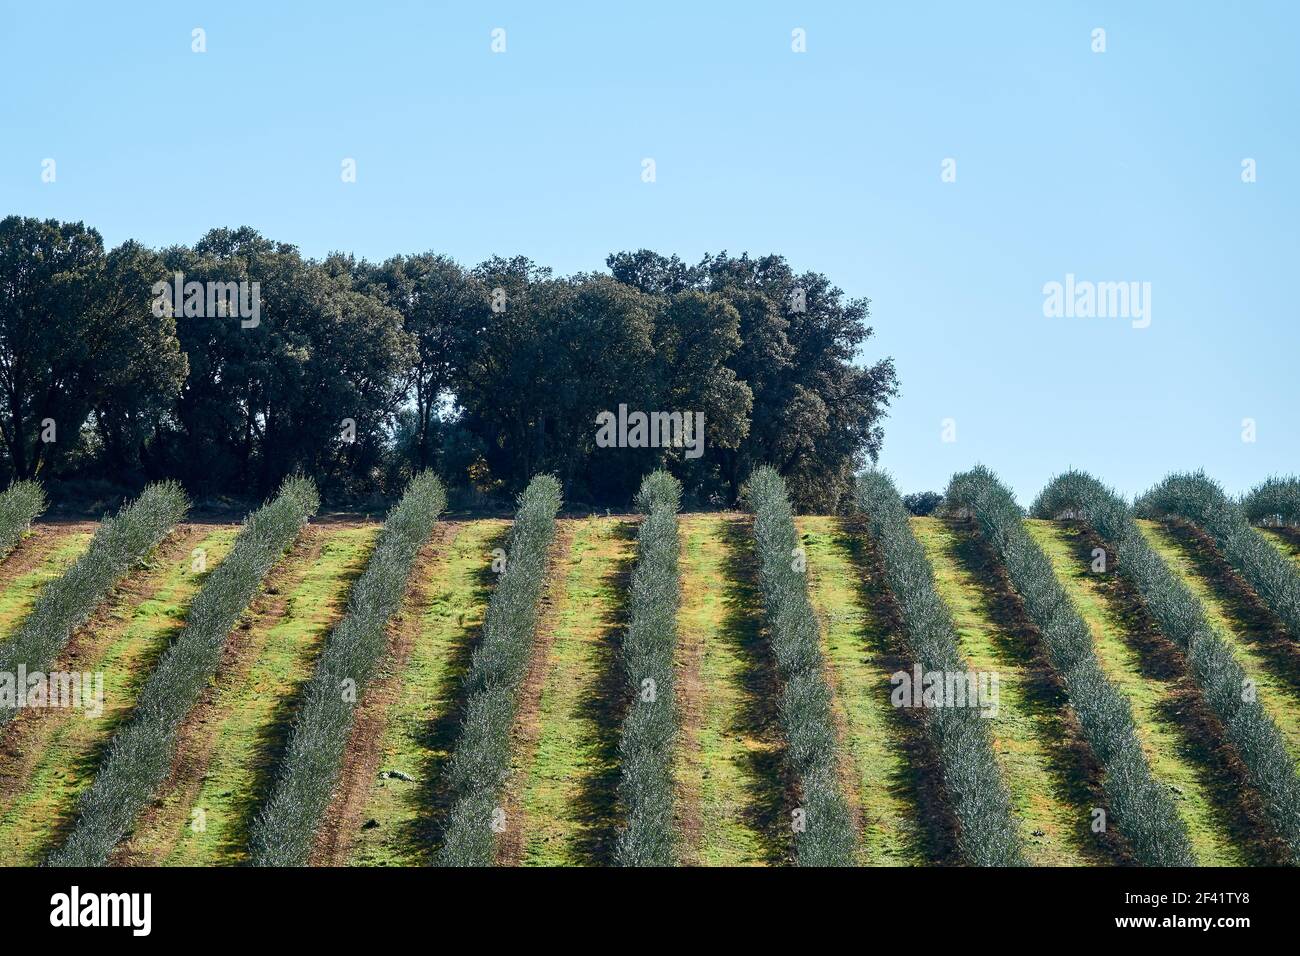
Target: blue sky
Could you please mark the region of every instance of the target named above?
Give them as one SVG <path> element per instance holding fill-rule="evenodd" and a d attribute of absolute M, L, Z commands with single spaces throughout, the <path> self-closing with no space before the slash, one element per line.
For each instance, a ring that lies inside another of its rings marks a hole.
<path fill-rule="evenodd" d="M 646 247 L 694 261 L 707 251 L 774 253 L 827 274 L 850 295 L 871 297 L 875 335 L 864 357 L 894 356 L 904 392 L 890 412 L 882 461 L 904 491 L 942 487 L 953 472 L 981 461 L 998 471 L 1026 503 L 1058 470 L 1081 466 L 1131 495 L 1173 470 L 1204 467 L 1235 493 L 1276 472 L 1300 471 L 1300 315 L 1296 306 L 1300 7 L 1291 4 L 1119 3 L 930 4 L 385 2 L 56 4 L 0 2 L 0 55 L 7 89 L 0 99 L 0 212 L 87 221 L 113 246 L 130 237 L 157 246 L 196 240 L 209 226 L 249 224 L 314 256 L 341 249 L 370 258 L 434 249 L 470 265 L 494 254 L 526 254 L 562 273 L 600 270 L 609 251 Z M 1044 318 L 1042 285 L 1070 274 L 1081 280 L 1151 282 L 1151 327 L 1135 330 L 1127 319 Z M 207 53 L 191 53 L 192 28 L 206 30 Z M 506 29 L 506 53 L 491 53 L 491 30 Z M 806 30 L 807 53 L 791 52 L 792 29 Z M 1241 182 L 1242 159 L 1256 160 L 1257 182 Z M 341 182 L 341 162 L 356 159 L 357 182 Z M 956 159 L 957 182 L 940 181 L 944 159 Z M 1106 30 L 1106 52 L 1092 53 L 1092 30 Z M 56 182 L 40 181 L 45 158 L 56 159 Z M 645 157 L 656 160 L 656 182 L 641 182 Z M 942 420 L 954 419 L 957 441 L 942 441 Z M 1256 441 L 1241 440 L 1245 418 L 1255 420 Z"/>

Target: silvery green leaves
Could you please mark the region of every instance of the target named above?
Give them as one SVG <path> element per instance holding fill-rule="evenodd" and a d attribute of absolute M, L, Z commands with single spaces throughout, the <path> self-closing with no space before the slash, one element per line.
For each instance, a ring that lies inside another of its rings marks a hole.
<path fill-rule="evenodd" d="M 681 592 L 678 562 L 678 510 L 681 494 L 681 484 L 665 471 L 655 471 L 643 480 L 635 505 L 646 514 L 638 530 L 636 566 L 632 574 L 629 599 L 629 625 L 622 646 L 622 665 L 632 702 L 625 717 L 619 746 L 620 770 L 619 795 L 626 821 L 615 846 L 615 860 L 622 866 L 669 866 L 677 863 L 674 812 L 673 758 L 678 733 L 674 657 L 677 640 L 676 619 Z"/>
<path fill-rule="evenodd" d="M 945 495 L 948 508 L 969 512 L 1002 563 L 1029 616 L 1040 633 L 1050 662 L 1062 681 L 1090 747 L 1106 773 L 1103 782 L 1112 814 L 1139 864 L 1156 866 L 1195 865 L 1187 834 L 1167 789 L 1154 780 L 1139 741 L 1128 702 L 1105 676 L 1095 655 L 1090 631 L 1057 580 L 1048 559 L 1023 528 L 1021 510 L 1009 491 L 984 467 L 954 476 Z"/>
<path fill-rule="evenodd" d="M 46 509 L 46 499 L 41 485 L 34 481 L 19 481 L 11 485 L 0 497 L 0 556 L 6 555 L 19 541 L 34 519 Z"/>
<path fill-rule="evenodd" d="M 1242 499 L 1241 508 L 1248 520 L 1253 523 L 1278 523 L 1292 525 L 1300 523 L 1300 477 L 1271 477 L 1256 487 Z"/>
<path fill-rule="evenodd" d="M 148 485 L 137 499 L 123 507 L 116 516 L 103 519 L 85 553 L 61 576 L 44 588 L 34 607 L 11 638 L 0 647 L 0 672 L 16 673 L 21 664 L 30 672 L 47 670 L 63 650 L 75 629 L 83 624 L 118 581 L 161 542 L 185 514 L 190 503 L 180 486 L 173 481 Z M 0 706 L 0 726 L 13 718 L 15 709 Z"/>
<path fill-rule="evenodd" d="M 1011 811 L 1009 795 L 994 754 L 987 725 L 976 710 L 967 708 L 937 708 L 924 711 L 925 727 L 939 759 L 946 796 L 957 823 L 958 852 L 964 863 L 987 866 L 1019 865 L 1024 862 L 1016 822 Z M 875 470 L 860 477 L 857 500 L 903 624 L 908 652 L 927 671 L 966 671 L 951 616 L 935 588 L 933 572 L 909 525 L 909 516 L 890 478 Z"/>
<path fill-rule="evenodd" d="M 528 668 L 549 550 L 555 529 L 555 517 L 561 504 L 561 486 L 553 476 L 544 475 L 533 478 L 521 496 L 507 549 L 510 558 L 496 586 L 485 615 L 480 643 L 473 655 L 465 683 L 467 700 L 459 736 L 446 772 L 451 803 L 436 864 L 443 866 L 488 866 L 493 864 L 500 816 L 497 801 L 509 770 L 511 726 L 515 715 L 518 690 Z"/>
<path fill-rule="evenodd" d="M 1226 495 L 1220 486 L 1201 473 L 1172 475 L 1144 495 L 1136 505 L 1139 514 L 1153 517 L 1172 516 L 1191 523 L 1210 537 L 1221 554 L 1285 626 L 1292 639 L 1300 641 L 1300 574 L 1293 563 L 1265 540 L 1250 524 L 1243 509 Z M 1285 501 L 1274 501 L 1275 514 L 1281 514 L 1286 506 Z"/>
<path fill-rule="evenodd" d="M 819 628 L 808 594 L 802 561 L 792 561 L 792 555 L 802 555 L 784 480 L 774 469 L 764 466 L 753 471 L 746 486 L 746 498 L 755 515 L 753 528 L 759 562 L 759 576 L 769 635 L 781 685 L 780 714 L 787 744 L 786 759 L 800 791 L 800 815 L 794 831 L 795 859 L 802 866 L 846 866 L 854 863 L 855 835 L 851 816 L 838 782 L 838 743 L 831 706 L 831 692 L 824 679 Z"/>
<path fill-rule="evenodd" d="M 426 470 L 412 478 L 401 500 L 389 514 L 368 564 L 352 589 L 344 617 L 329 635 L 306 690 L 268 799 L 254 822 L 250 852 L 254 866 L 298 866 L 307 863 L 313 840 L 337 782 L 357 700 L 372 677 L 385 652 L 387 623 L 400 607 L 418 553 L 427 541 L 447 501 L 444 487 L 434 474 Z"/>
<path fill-rule="evenodd" d="M 209 576 L 190 607 L 185 628 L 161 658 L 141 692 L 129 722 L 113 739 L 93 782 L 80 798 L 77 822 L 66 843 L 49 858 L 50 865 L 104 866 L 114 847 L 128 834 L 138 815 L 166 779 L 174 756 L 178 731 L 219 666 L 226 638 L 260 587 L 265 576 L 294 541 L 305 522 L 320 507 L 316 487 L 310 479 L 293 477 L 285 480 L 276 498 L 252 514 L 245 522 L 228 556 Z"/>
<path fill-rule="evenodd" d="M 1246 675 L 1224 642 L 1211 628 L 1201 603 L 1145 541 L 1129 508 L 1117 494 L 1086 473 L 1071 470 L 1055 479 L 1039 496 L 1031 510 L 1036 517 L 1053 518 L 1067 514 L 1082 519 L 1116 550 L 1119 572 L 1133 584 L 1146 611 L 1164 635 L 1185 654 L 1192 679 L 1232 743 L 1278 837 L 1286 844 L 1292 862 L 1300 863 L 1300 785 L 1292 759 L 1275 724 L 1256 699 L 1245 699 Z"/>

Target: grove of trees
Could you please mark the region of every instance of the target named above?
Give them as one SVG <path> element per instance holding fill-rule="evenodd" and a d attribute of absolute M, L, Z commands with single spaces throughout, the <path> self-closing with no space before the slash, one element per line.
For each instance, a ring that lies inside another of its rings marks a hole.
<path fill-rule="evenodd" d="M 264 497 L 296 470 L 315 477 L 327 501 L 395 494 L 420 469 L 433 468 L 453 491 L 503 497 L 518 493 L 537 472 L 554 472 L 570 501 L 626 507 L 644 474 L 663 466 L 682 481 L 687 504 L 731 505 L 752 468 L 768 463 L 785 478 L 798 508 L 834 511 L 847 500 L 852 475 L 880 451 L 883 417 L 898 385 L 891 359 L 863 361 L 862 350 L 871 334 L 867 299 L 849 299 L 822 273 L 796 274 L 781 256 L 710 255 L 693 265 L 646 250 L 610 255 L 607 273 L 560 277 L 527 258 L 494 258 L 469 269 L 431 252 L 374 263 L 337 253 L 316 261 L 249 228 L 212 230 L 193 245 L 153 250 L 131 241 L 107 251 L 98 232 L 81 224 L 10 216 L 0 222 L 0 478 L 108 482 L 125 488 L 174 477 L 196 496 Z M 635 411 L 704 412 L 704 454 L 689 458 L 681 447 L 599 447 L 595 417 L 622 404 Z M 254 323 L 226 313 L 157 308 L 155 285 L 179 273 L 186 283 L 259 283 L 261 316 Z"/>

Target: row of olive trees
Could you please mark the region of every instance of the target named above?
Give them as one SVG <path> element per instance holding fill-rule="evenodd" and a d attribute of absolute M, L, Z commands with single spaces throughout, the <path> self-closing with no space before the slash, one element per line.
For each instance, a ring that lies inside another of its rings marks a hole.
<path fill-rule="evenodd" d="M 1169 791 L 1154 779 L 1140 741 L 1128 701 L 1106 676 L 1095 654 L 1091 632 L 1056 577 L 1049 560 L 1023 527 L 1023 513 L 1008 489 L 989 471 L 981 467 L 953 477 L 945 497 L 948 509 L 969 513 L 1004 567 L 1007 577 L 1040 635 L 1049 661 L 1060 679 L 1086 739 L 1103 770 L 1103 786 L 1115 821 L 1130 845 L 1135 860 L 1143 865 L 1195 865 L 1188 836 Z"/>
<path fill-rule="evenodd" d="M 33 480 L 13 483 L 0 497 L 0 557 L 5 556 L 15 547 L 37 517 L 44 512 L 47 504 L 43 488 Z"/>
<path fill-rule="evenodd" d="M 447 501 L 444 488 L 436 476 L 426 471 L 413 478 L 399 503 L 390 511 L 366 568 L 351 590 L 345 615 L 328 636 L 306 688 L 268 798 L 254 822 L 251 843 L 251 863 L 263 866 L 301 866 L 307 862 L 315 835 L 337 781 L 356 708 L 387 650 L 386 629 L 404 598 L 419 550 L 426 544 Z"/>
<path fill-rule="evenodd" d="M 780 686 L 779 711 L 786 742 L 786 760 L 798 788 L 800 805 L 792 811 L 796 862 L 803 866 L 844 866 L 853 864 L 856 840 L 853 821 L 839 782 L 839 742 L 832 709 L 832 692 L 825 678 L 819 625 L 808 596 L 806 566 L 784 480 L 771 468 L 760 467 L 753 472 L 746 486 L 746 499 L 754 513 L 753 529 L 766 622 Z"/>
<path fill-rule="evenodd" d="M 0 674 L 18 674 L 20 667 L 29 673 L 48 670 L 55 662 L 77 628 L 84 624 L 114 586 L 159 544 L 185 516 L 190 503 L 177 483 L 166 482 L 149 485 L 137 499 L 124 506 L 115 517 L 107 517 L 101 522 L 87 549 L 68 570 L 45 587 L 15 633 L 0 643 Z M 0 704 L 0 727 L 13 718 L 17 708 Z"/>
<path fill-rule="evenodd" d="M 971 707 L 937 707 L 924 710 L 924 727 L 938 758 L 947 802 L 956 821 L 958 853 L 964 863 L 985 866 L 1019 865 L 1024 861 L 1021 842 L 1008 791 L 994 753 L 988 723 Z M 859 501 L 868 533 L 902 623 L 907 652 L 928 673 L 965 674 L 969 667 L 959 651 L 958 636 L 949 611 L 936 589 L 933 571 L 909 524 L 909 515 L 891 480 L 881 472 L 869 472 L 862 477 L 859 488 Z"/>
<path fill-rule="evenodd" d="M 509 771 L 511 729 L 516 712 L 518 691 L 528 669 L 550 544 L 555 532 L 555 516 L 561 504 L 561 488 L 554 476 L 544 475 L 534 478 L 521 496 L 507 547 L 506 565 L 494 590 L 484 617 L 481 640 L 473 655 L 465 681 L 466 702 L 460 729 L 446 773 L 450 805 L 436 861 L 441 866 L 489 866 L 494 861 L 497 833 L 502 832 L 507 821 L 497 803 Z"/>
<path fill-rule="evenodd" d="M 79 799 L 77 822 L 65 843 L 49 860 L 53 866 L 104 866 L 115 846 L 127 835 L 139 814 L 168 778 L 181 726 L 217 672 L 228 636 L 258 591 L 266 575 L 289 547 L 319 504 L 316 488 L 308 478 L 287 479 L 276 498 L 252 514 L 245 522 L 230 552 L 209 576 L 190 605 L 184 630 L 165 652 L 141 690 L 128 724 L 116 734 L 102 759 L 92 784 Z"/>
<path fill-rule="evenodd" d="M 629 622 L 621 648 L 623 671 L 631 704 L 624 720 L 619 746 L 619 797 L 625 821 L 616 841 L 615 860 L 623 866 L 669 866 L 677 863 L 673 768 L 679 725 L 675 676 L 675 655 L 677 644 L 677 615 L 681 597 L 678 524 L 681 484 L 666 472 L 656 471 L 644 479 L 635 503 L 644 516 L 638 528 L 636 563 L 628 590 Z"/>
<path fill-rule="evenodd" d="M 1203 605 L 1146 541 L 1136 523 L 1132 510 L 1117 494 L 1086 473 L 1071 470 L 1055 479 L 1039 496 L 1031 510 L 1036 517 L 1051 518 L 1067 515 L 1083 520 L 1113 549 L 1119 572 L 1133 585 L 1147 613 L 1166 637 L 1185 654 L 1190 675 L 1201 696 L 1218 721 L 1241 762 L 1268 819 L 1287 848 L 1293 862 L 1300 862 L 1300 781 L 1279 729 L 1261 704 L 1241 666 L 1226 643 L 1209 622 Z"/>

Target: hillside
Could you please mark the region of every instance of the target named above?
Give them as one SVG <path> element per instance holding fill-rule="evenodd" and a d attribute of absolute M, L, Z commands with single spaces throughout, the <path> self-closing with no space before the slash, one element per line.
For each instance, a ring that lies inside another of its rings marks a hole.
<path fill-rule="evenodd" d="M 515 712 L 496 854 L 499 864 L 585 866 L 611 863 L 625 810 L 619 796 L 620 728 L 629 710 L 620 655 L 641 515 L 559 516 L 548 553 L 536 635 Z M 760 585 L 751 514 L 730 512 L 681 515 L 675 682 L 681 728 L 671 765 L 680 862 L 698 865 L 783 865 L 797 858 L 790 820 L 801 790 L 791 774 L 779 707 L 781 691 Z M 111 859 L 119 865 L 235 865 L 249 859 L 250 827 L 267 794 L 315 661 L 377 543 L 377 522 L 329 521 L 309 524 L 275 566 L 227 642 L 216 675 L 182 725 L 170 774 Z M 445 774 L 466 702 L 464 682 L 496 581 L 493 550 L 506 547 L 509 520 L 444 516 L 419 553 L 378 674 L 356 709 L 337 786 L 310 853 L 315 865 L 420 866 L 433 862 L 450 807 Z M 838 742 L 838 786 L 851 814 L 858 865 L 913 865 L 961 863 L 953 814 L 941 794 L 942 769 L 915 710 L 890 706 L 891 674 L 912 666 L 897 606 L 883 577 L 877 546 L 857 520 L 811 516 L 796 519 Z M 1107 806 L 1100 767 L 1022 602 L 972 521 L 931 517 L 910 519 L 970 669 L 999 674 L 997 714 L 988 720 L 997 772 L 1007 789 L 1027 863 L 1047 866 L 1103 866 L 1133 862 L 1123 835 L 1093 828 L 1093 808 Z M 195 594 L 231 549 L 237 526 L 182 523 L 111 594 L 66 645 L 56 669 L 104 674 L 103 715 L 51 709 L 22 711 L 0 733 L 0 865 L 36 865 L 64 841 L 110 739 L 131 711 L 145 677 L 180 631 Z M 1153 777 L 1172 797 L 1198 864 L 1231 865 L 1277 862 L 1284 853 L 1190 677 L 1184 655 L 1159 632 L 1124 577 L 1089 570 L 1095 533 L 1077 522 L 1026 518 L 1024 524 L 1087 625 L 1103 672 L 1128 703 Z M 1253 681 L 1293 760 L 1300 761 L 1300 653 L 1268 609 L 1206 542 L 1184 527 L 1144 520 L 1140 531 L 1207 610 L 1210 622 Z M 0 644 L 11 636 L 45 584 L 63 572 L 89 544 L 94 525 L 38 522 L 0 565 Z M 1300 567 L 1295 536 L 1269 531 L 1267 538 Z M 194 571 L 194 549 L 204 549 L 206 567 Z"/>

